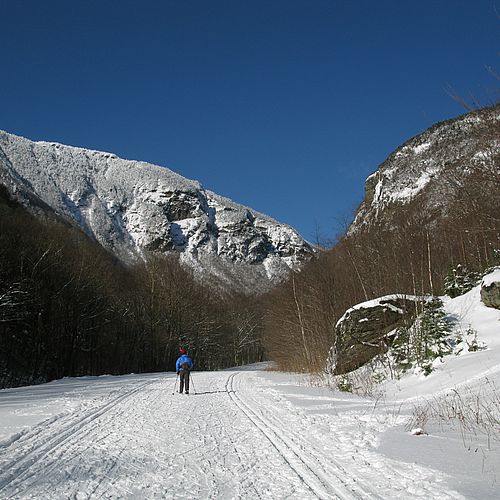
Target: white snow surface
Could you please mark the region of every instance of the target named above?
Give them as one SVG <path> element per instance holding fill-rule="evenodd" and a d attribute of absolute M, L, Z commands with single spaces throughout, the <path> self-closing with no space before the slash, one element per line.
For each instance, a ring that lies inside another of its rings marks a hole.
<path fill-rule="evenodd" d="M 481 286 L 477 286 L 467 293 L 453 299 L 442 297 L 446 313 L 454 322 L 454 330 L 463 334 L 472 329 L 483 349 L 475 352 L 465 349 L 458 355 L 449 355 L 435 361 L 432 372 L 427 376 L 420 374 L 409 374 L 401 379 L 387 381 L 381 386 L 382 407 L 398 407 L 402 413 L 411 412 L 415 415 L 415 409 L 432 407 L 440 410 L 445 417 L 428 421 L 422 434 L 410 437 L 407 432 L 396 428 L 382 435 L 378 451 L 394 459 L 412 463 L 424 463 L 428 466 L 454 475 L 454 487 L 467 498 L 500 498 L 500 429 L 498 425 L 500 414 L 500 311 L 483 305 L 480 296 Z M 485 415 L 484 406 L 490 406 L 497 422 L 488 430 L 479 426 L 472 431 L 459 423 L 459 418 L 446 422 L 446 415 L 453 414 L 453 408 L 445 409 L 444 401 L 455 401 L 462 405 L 460 412 L 467 418 L 478 415 L 480 420 Z M 490 283 L 498 279 L 498 269 L 483 278 L 483 282 Z"/>
<path fill-rule="evenodd" d="M 462 394 L 464 388 L 500 387 L 500 311 L 482 305 L 478 286 L 465 295 L 445 301 L 446 312 L 454 317 L 458 329 L 474 328 L 487 349 L 444 358 L 428 377 L 414 375 L 384 383 L 384 395 L 374 400 L 317 386 L 307 376 L 266 371 L 266 363 L 216 372 L 194 372 L 190 395 L 175 394 L 176 376 L 172 372 L 138 375 L 87 377 L 60 380 L 42 385 L 0 390 L 0 498 L 29 499 L 213 498 L 370 499 L 499 499 L 500 483 L 500 443 L 497 435 L 466 431 L 454 422 L 430 422 L 408 426 L 415 407 L 450 391 Z"/>
<path fill-rule="evenodd" d="M 487 275 L 483 277 L 482 281 L 481 286 L 488 287 L 492 284 L 496 282 L 500 282 L 500 268 L 498 268 L 493 271 Z"/>
<path fill-rule="evenodd" d="M 433 435 L 413 435 L 403 429 L 407 410 L 388 401 L 383 404 L 311 385 L 305 376 L 263 371 L 263 366 L 255 365 L 246 368 L 214 372 L 194 372 L 190 396 L 173 393 L 176 378 L 174 373 L 92 377 L 61 380 L 42 385 L 0 391 L 0 497 L 25 499 L 164 498 L 222 498 L 421 499 L 496 498 L 498 469 L 492 468 L 489 454 L 481 471 L 480 456 L 466 452 L 459 440 Z M 456 468 L 456 463 L 465 460 L 468 465 Z"/>

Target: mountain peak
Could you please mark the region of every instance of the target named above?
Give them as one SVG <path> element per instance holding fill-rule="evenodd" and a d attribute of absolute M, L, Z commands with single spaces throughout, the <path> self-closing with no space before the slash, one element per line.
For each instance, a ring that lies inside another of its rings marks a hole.
<path fill-rule="evenodd" d="M 420 134 L 407 141 L 393 152 L 365 182 L 365 197 L 349 230 L 350 234 L 373 224 L 388 224 L 392 213 L 397 214 L 397 209 L 421 199 L 423 210 L 428 209 L 445 211 L 448 202 L 456 196 L 459 185 L 467 183 L 466 179 L 470 174 L 499 164 L 500 138 L 500 104 L 492 107 L 482 109 L 436 124 Z"/>
<path fill-rule="evenodd" d="M 250 291 L 265 289 L 280 281 L 291 269 L 295 269 L 312 256 L 313 250 L 294 229 L 252 209 L 205 189 L 199 182 L 187 179 L 167 168 L 139 161 L 120 159 L 115 154 L 68 146 L 52 142 L 35 142 L 4 132 L 0 132 L 0 181 L 23 205 L 34 207 L 36 200 L 56 214 L 72 222 L 124 261 L 132 261 L 150 252 L 175 253 L 199 275 L 211 275 L 227 286 Z"/>

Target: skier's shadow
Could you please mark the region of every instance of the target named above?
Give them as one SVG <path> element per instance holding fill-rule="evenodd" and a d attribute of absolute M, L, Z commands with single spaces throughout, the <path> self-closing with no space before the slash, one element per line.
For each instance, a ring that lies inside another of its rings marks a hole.
<path fill-rule="evenodd" d="M 225 390 L 217 390 L 215 391 L 196 392 L 191 394 L 194 395 L 201 395 L 212 394 L 223 393 L 225 394 L 232 393 L 236 392 L 233 390 L 229 391 Z"/>

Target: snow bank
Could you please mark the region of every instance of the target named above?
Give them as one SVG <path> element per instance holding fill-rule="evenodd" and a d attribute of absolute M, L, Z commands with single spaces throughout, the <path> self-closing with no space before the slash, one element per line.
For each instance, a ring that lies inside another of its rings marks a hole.
<path fill-rule="evenodd" d="M 391 310 L 400 314 L 405 313 L 402 309 L 389 302 L 391 300 L 404 300 L 419 301 L 424 299 L 424 297 L 405 294 L 393 294 L 384 296 L 357 304 L 348 309 L 341 318 L 337 321 L 336 326 L 340 325 L 352 311 L 362 309 L 367 309 L 372 308 L 378 306 L 386 307 Z"/>
<path fill-rule="evenodd" d="M 481 286 L 477 286 L 465 294 L 453 299 L 442 297 L 445 311 L 454 324 L 454 330 L 464 335 L 468 330 L 477 332 L 477 341 L 486 345 L 486 349 L 474 352 L 470 352 L 465 349 L 459 356 L 451 355 L 444 357 L 442 361 L 436 360 L 433 371 L 427 376 L 408 374 L 397 381 L 386 382 L 384 386 L 388 398 L 404 399 L 425 397 L 456 388 L 462 385 L 480 384 L 486 377 L 500 388 L 500 311 L 487 307 L 481 302 L 480 293 Z M 497 275 L 496 271 L 484 278 L 488 281 Z"/>
<path fill-rule="evenodd" d="M 487 275 L 483 277 L 481 284 L 482 287 L 487 287 L 491 286 L 492 283 L 496 282 L 500 282 L 500 268 L 498 268 L 494 270 L 494 271 Z"/>

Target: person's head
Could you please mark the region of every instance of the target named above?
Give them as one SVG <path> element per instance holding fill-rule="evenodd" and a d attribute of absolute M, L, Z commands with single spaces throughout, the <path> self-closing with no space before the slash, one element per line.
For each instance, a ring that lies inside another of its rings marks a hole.
<path fill-rule="evenodd" d="M 187 354 L 187 350 L 184 348 L 180 348 L 179 350 L 180 354 Z"/>

